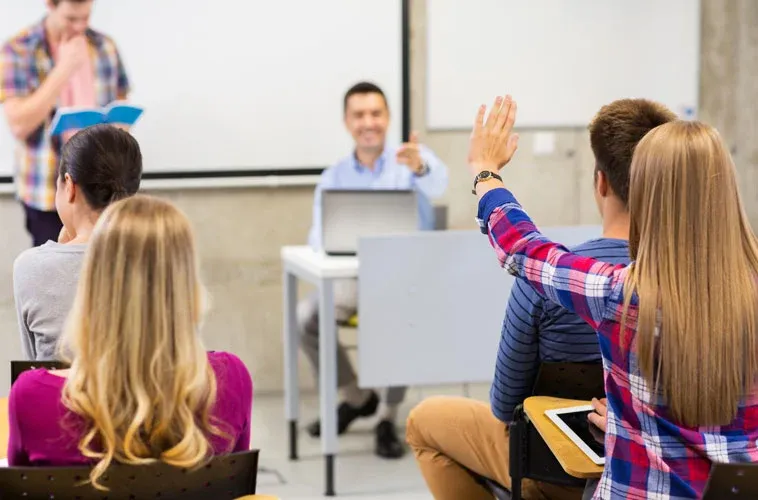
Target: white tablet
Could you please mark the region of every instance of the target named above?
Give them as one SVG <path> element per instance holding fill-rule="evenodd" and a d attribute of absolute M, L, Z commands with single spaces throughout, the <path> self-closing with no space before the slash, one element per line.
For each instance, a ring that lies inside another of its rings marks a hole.
<path fill-rule="evenodd" d="M 588 415 L 594 411 L 592 405 L 585 405 L 545 411 L 546 416 L 554 423 L 597 465 L 605 465 L 604 440 L 604 435 L 602 431 L 589 422 Z"/>

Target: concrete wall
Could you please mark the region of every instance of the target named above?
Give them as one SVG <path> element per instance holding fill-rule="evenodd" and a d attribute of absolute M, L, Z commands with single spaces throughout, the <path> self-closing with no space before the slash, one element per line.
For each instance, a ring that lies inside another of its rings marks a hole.
<path fill-rule="evenodd" d="M 155 192 L 173 201 L 191 217 L 198 237 L 204 277 L 215 302 L 202 334 L 209 348 L 231 350 L 241 356 L 253 372 L 257 391 L 280 391 L 282 386 L 281 301 L 279 250 L 282 245 L 305 243 L 310 219 L 312 188 L 242 188 Z M 745 204 L 754 224 L 758 222 L 758 87 L 754 84 L 758 75 L 758 4 L 755 0 L 703 0 L 701 99 L 701 118 L 716 125 L 734 149 Z M 531 146 L 534 132 L 523 133 L 519 154 L 506 171 L 508 183 L 538 223 L 547 225 L 596 223 L 598 219 L 591 193 L 592 156 L 585 130 L 559 130 L 555 154 L 535 157 Z M 414 0 L 412 19 L 412 124 L 426 142 L 451 168 L 450 187 L 444 201 L 449 205 L 449 225 L 454 228 L 472 228 L 476 200 L 469 192 L 471 180 L 465 166 L 468 134 L 463 132 L 428 133 L 425 129 L 425 1 Z M 12 294 L 11 273 L 13 258 L 29 243 L 23 229 L 21 210 L 9 196 L 0 197 L 0 218 L 4 235 L 0 248 L 0 396 L 8 390 L 7 360 L 19 357 L 20 352 Z M 304 388 L 314 387 L 310 372 L 304 363 L 300 372 Z"/>

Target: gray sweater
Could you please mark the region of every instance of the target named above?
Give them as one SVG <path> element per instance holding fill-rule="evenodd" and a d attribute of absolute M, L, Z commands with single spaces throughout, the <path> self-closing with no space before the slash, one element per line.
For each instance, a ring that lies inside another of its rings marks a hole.
<path fill-rule="evenodd" d="M 79 276 L 87 244 L 62 244 L 49 241 L 44 245 L 24 251 L 15 261 L 13 274 L 14 296 L 21 336 L 23 355 L 27 360 L 55 360 L 58 339 L 61 335 L 75 296 Z"/>

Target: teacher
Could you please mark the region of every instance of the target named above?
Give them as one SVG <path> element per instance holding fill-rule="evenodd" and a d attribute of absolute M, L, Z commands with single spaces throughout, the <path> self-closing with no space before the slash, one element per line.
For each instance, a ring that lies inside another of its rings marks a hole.
<path fill-rule="evenodd" d="M 89 22 L 94 0 L 46 0 L 47 14 L 41 21 L 25 29 L 5 43 L 0 50 L 0 104 L 4 104 L 4 111 L 12 133 L 17 141 L 14 167 L 17 196 L 24 208 L 27 228 L 35 247 L 57 238 L 62 228 L 61 220 L 55 210 L 56 172 L 62 145 L 66 137 L 51 137 L 49 127 L 58 107 L 102 107 L 116 100 L 126 99 L 129 89 L 128 78 L 114 42 L 108 37 L 89 28 Z"/>

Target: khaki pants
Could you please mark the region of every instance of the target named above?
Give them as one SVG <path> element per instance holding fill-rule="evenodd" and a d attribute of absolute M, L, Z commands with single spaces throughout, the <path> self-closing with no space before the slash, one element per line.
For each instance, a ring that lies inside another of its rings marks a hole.
<path fill-rule="evenodd" d="M 492 500 L 493 496 L 475 480 L 469 471 L 495 481 L 510 490 L 508 431 L 506 425 L 495 417 L 486 403 L 462 397 L 432 397 L 425 400 L 412 410 L 407 421 L 406 439 L 414 454 L 428 487 L 436 500 Z M 522 495 L 525 500 L 542 499 L 582 499 L 582 489 L 565 487 L 525 480 L 522 483 Z"/>

